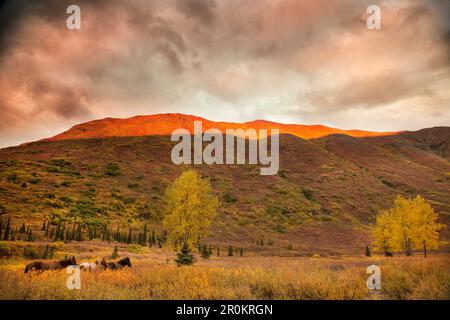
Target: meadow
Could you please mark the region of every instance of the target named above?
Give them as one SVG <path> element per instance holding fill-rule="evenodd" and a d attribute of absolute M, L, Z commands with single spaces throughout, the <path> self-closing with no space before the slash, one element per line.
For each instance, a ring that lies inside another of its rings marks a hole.
<path fill-rule="evenodd" d="M 23 267 L 30 261 L 17 258 L 0 260 L 0 299 L 164 299 L 292 299 L 297 300 L 320 299 L 344 300 L 417 299 L 450 299 L 450 258 L 445 255 L 434 255 L 425 259 L 421 256 L 388 258 L 382 257 L 348 257 L 344 258 L 302 257 L 265 257 L 259 256 L 237 257 L 212 257 L 206 260 L 197 257 L 198 261 L 192 266 L 177 267 L 174 263 L 172 253 L 163 249 L 155 249 L 140 255 L 130 254 L 133 264 L 132 268 L 113 271 L 81 271 L 81 290 L 69 290 L 66 286 L 67 275 L 65 270 L 40 273 L 24 274 Z M 366 267 L 372 264 L 380 266 L 382 274 L 381 290 L 371 291 L 366 287 Z M 86 256 L 94 257 L 96 253 L 91 253 Z"/>

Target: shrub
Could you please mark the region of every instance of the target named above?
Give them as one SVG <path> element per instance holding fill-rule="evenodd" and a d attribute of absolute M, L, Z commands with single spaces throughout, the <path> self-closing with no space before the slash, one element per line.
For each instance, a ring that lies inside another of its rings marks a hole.
<path fill-rule="evenodd" d="M 40 257 L 38 252 L 35 247 L 28 246 L 24 248 L 23 256 L 26 258 L 33 259 L 38 259 Z"/>
<path fill-rule="evenodd" d="M 130 244 L 127 246 L 127 250 L 131 253 L 140 254 L 144 253 L 144 247 L 138 244 Z"/>
<path fill-rule="evenodd" d="M 236 196 L 235 198 L 232 194 L 228 193 L 225 193 L 223 196 L 224 199 L 226 203 L 232 204 L 236 202 L 237 201 Z"/>
<path fill-rule="evenodd" d="M 116 163 L 109 163 L 106 167 L 106 174 L 113 177 L 121 175 L 120 174 L 120 168 L 118 164 Z"/>
<path fill-rule="evenodd" d="M 315 199 L 311 190 L 309 189 L 307 189 L 303 188 L 302 191 L 303 194 L 306 199 L 313 202 L 315 201 Z"/>
<path fill-rule="evenodd" d="M 7 244 L 9 243 L 2 241 L 0 241 L 0 256 L 9 256 L 11 253 L 11 249 L 10 245 Z"/>

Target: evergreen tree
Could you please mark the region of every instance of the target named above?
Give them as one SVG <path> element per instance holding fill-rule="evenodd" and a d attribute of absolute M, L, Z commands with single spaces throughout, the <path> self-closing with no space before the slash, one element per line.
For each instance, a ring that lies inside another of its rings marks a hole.
<path fill-rule="evenodd" d="M 181 250 L 178 254 L 177 252 L 177 257 L 175 260 L 178 266 L 188 265 L 192 265 L 194 262 L 194 258 L 192 254 L 191 255 L 191 250 L 187 242 L 184 242 Z"/>
<path fill-rule="evenodd" d="M 211 245 L 209 245 L 208 252 L 209 256 L 213 254 L 213 250 Z"/>
<path fill-rule="evenodd" d="M 148 225 L 144 224 L 144 229 L 143 234 L 142 245 L 144 245 L 144 247 L 147 243 L 148 235 L 147 236 L 148 231 L 147 226 Z"/>
<path fill-rule="evenodd" d="M 233 248 L 230 244 L 228 247 L 228 256 L 233 256 Z"/>
<path fill-rule="evenodd" d="M 45 236 L 48 237 L 49 233 L 49 228 L 50 224 L 48 221 L 46 227 L 45 232 Z"/>
<path fill-rule="evenodd" d="M 1 219 L 0 219 L 0 239 L 2 239 L 3 224 L 3 220 Z"/>
<path fill-rule="evenodd" d="M 41 231 L 45 231 L 46 229 L 46 222 L 44 219 L 43 225 L 41 229 Z"/>
<path fill-rule="evenodd" d="M 60 234 L 61 230 L 61 222 L 58 222 L 58 224 L 57 228 L 55 232 L 54 239 L 54 241 L 58 241 L 59 239 Z"/>
<path fill-rule="evenodd" d="M 27 242 L 33 242 L 34 240 L 33 233 L 32 235 L 32 231 L 33 230 L 29 229 L 28 238 L 27 237 Z"/>
<path fill-rule="evenodd" d="M 115 233 L 114 236 L 114 241 L 120 242 L 120 229 L 118 225 Z"/>
<path fill-rule="evenodd" d="M 366 246 L 365 256 L 367 257 L 371 257 L 371 253 L 369 248 L 367 244 Z"/>
<path fill-rule="evenodd" d="M 78 241 L 82 241 L 82 231 L 81 224 L 78 224 L 77 229 L 77 233 L 76 240 Z"/>
<path fill-rule="evenodd" d="M 129 231 L 126 243 L 128 244 L 132 243 L 132 237 L 131 228 L 130 226 Z"/>
<path fill-rule="evenodd" d="M 242 248 L 240 248 L 239 252 L 241 257 L 243 257 L 244 253 L 244 249 Z"/>
<path fill-rule="evenodd" d="M 11 228 L 10 221 L 10 217 L 9 215 L 5 229 L 4 236 L 3 235 L 3 240 L 8 240 L 10 235 Z"/>
<path fill-rule="evenodd" d="M 22 234 L 24 234 L 26 231 L 26 227 L 24 222 L 19 230 L 19 233 Z"/>
<path fill-rule="evenodd" d="M 118 247 L 116 246 L 115 245 L 113 252 L 111 256 L 111 259 L 115 259 L 119 257 L 118 251 Z"/>
<path fill-rule="evenodd" d="M 50 253 L 49 250 L 49 245 L 47 244 L 44 252 L 43 259 L 47 259 L 48 258 Z"/>
<path fill-rule="evenodd" d="M 153 229 L 152 231 L 151 242 L 153 245 L 156 244 L 156 239 L 155 230 Z"/>
<path fill-rule="evenodd" d="M 204 259 L 208 259 L 210 255 L 209 252 L 208 247 L 205 245 L 203 245 L 201 251 L 201 257 Z"/>

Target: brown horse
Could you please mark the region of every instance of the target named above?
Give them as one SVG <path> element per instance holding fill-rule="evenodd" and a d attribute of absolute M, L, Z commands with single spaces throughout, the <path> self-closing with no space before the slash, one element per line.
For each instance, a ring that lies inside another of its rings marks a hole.
<path fill-rule="evenodd" d="M 71 257 L 73 258 L 56 261 L 52 261 L 48 262 L 44 261 L 36 261 L 28 264 L 25 268 L 25 273 L 27 273 L 32 270 L 39 271 L 55 270 L 59 270 L 71 265 L 77 265 L 77 263 L 75 257 Z"/>
<path fill-rule="evenodd" d="M 106 267 L 107 269 L 116 270 L 124 268 L 126 266 L 130 267 L 132 266 L 131 261 L 129 257 L 127 257 L 115 262 L 107 262 Z M 105 261 L 106 263 L 106 260 Z"/>

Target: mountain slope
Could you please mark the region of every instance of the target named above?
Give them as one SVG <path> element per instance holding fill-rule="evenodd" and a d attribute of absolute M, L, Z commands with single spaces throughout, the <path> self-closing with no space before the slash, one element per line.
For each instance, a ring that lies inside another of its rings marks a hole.
<path fill-rule="evenodd" d="M 449 128 L 431 128 L 424 131 L 403 133 L 389 136 L 357 138 L 346 135 L 332 135 L 308 141 L 293 135 L 281 135 L 280 140 L 280 170 L 277 176 L 260 176 L 258 165 L 212 165 L 178 166 L 171 163 L 170 152 L 175 143 L 163 135 L 66 140 L 39 141 L 16 147 L 0 150 L 0 203 L 15 220 L 34 221 L 39 226 L 45 217 L 63 217 L 91 223 L 131 225 L 138 228 L 145 222 L 160 228 L 163 209 L 162 199 L 165 187 L 186 169 L 194 167 L 204 176 L 210 177 L 213 190 L 220 197 L 221 207 L 209 241 L 216 243 L 232 243 L 255 251 L 264 249 L 253 244 L 260 239 L 273 239 L 280 254 L 331 254 L 360 253 L 369 239 L 368 224 L 372 223 L 378 210 L 390 207 L 397 193 L 412 196 L 418 193 L 431 200 L 443 223 L 449 223 L 450 193 L 450 164 L 445 157 L 450 139 Z M 107 174 L 110 162 L 118 165 L 118 175 Z M 447 228 L 444 233 L 445 239 L 449 237 Z M 129 132 L 117 130 L 125 135 Z"/>
<path fill-rule="evenodd" d="M 225 133 L 226 129 L 270 129 L 275 128 L 280 130 L 280 133 L 290 134 L 306 139 L 322 137 L 331 134 L 338 133 L 358 137 L 375 136 L 395 134 L 395 132 L 374 132 L 358 130 L 342 130 L 321 125 L 310 125 L 282 124 L 263 120 L 259 120 L 243 123 L 215 122 L 195 116 L 180 114 L 156 114 L 158 115 L 140 116 L 124 119 L 109 118 L 87 122 L 75 126 L 67 131 L 45 140 L 51 141 L 77 139 L 115 137 L 137 136 L 154 135 L 170 135 L 175 129 L 182 128 L 188 129 L 192 134 L 194 121 L 202 121 L 203 131 L 212 128 L 216 128 Z"/>

